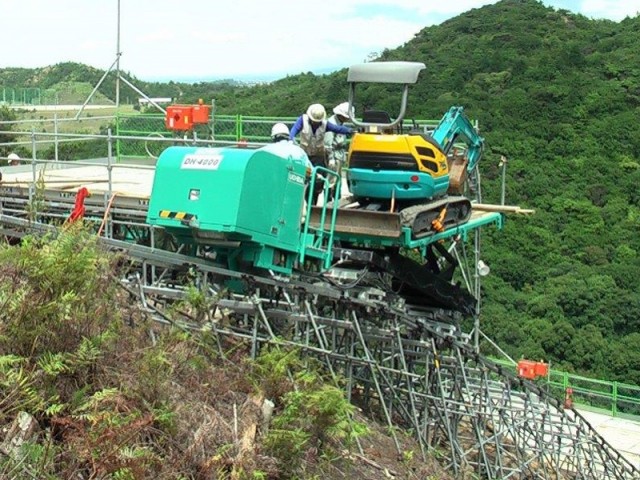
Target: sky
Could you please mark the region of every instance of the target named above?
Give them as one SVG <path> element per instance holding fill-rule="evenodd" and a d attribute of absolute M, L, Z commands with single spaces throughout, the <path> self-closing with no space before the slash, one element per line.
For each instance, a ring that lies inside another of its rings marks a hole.
<path fill-rule="evenodd" d="M 424 27 L 435 25 L 469 10 L 497 2 L 497 0 L 297 0 L 286 2 L 274 0 L 119 0 L 121 69 L 143 80 L 190 81 L 234 78 L 241 80 L 271 80 L 303 72 L 325 73 L 362 62 L 386 48 L 392 49 L 407 42 Z M 66 61 L 80 62 L 105 70 L 116 60 L 118 32 L 118 0 L 0 0 L 3 42 L 0 67 L 42 67 Z M 640 11 L 640 0 L 543 0 L 545 5 L 582 14 L 591 18 L 619 21 L 627 16 L 635 17 Z"/>

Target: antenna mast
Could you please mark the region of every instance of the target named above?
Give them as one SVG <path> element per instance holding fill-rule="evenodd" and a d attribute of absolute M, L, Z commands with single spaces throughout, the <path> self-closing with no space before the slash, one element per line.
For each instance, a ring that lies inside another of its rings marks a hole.
<path fill-rule="evenodd" d="M 117 33 L 116 72 L 116 112 L 119 111 L 120 101 L 120 60 L 121 54 L 120 43 L 121 21 L 121 0 L 117 0 Z"/>

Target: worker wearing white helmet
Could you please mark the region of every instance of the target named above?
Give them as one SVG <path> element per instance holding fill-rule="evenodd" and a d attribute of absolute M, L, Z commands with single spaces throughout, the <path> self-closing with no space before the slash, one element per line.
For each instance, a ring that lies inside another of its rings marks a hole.
<path fill-rule="evenodd" d="M 348 145 L 347 136 L 343 134 L 328 131 L 324 138 L 325 149 L 328 167 L 340 175 L 347 156 Z M 354 110 L 353 106 L 350 107 L 349 102 L 344 102 L 334 107 L 333 114 L 328 120 L 328 124 L 333 124 L 342 126 L 352 118 L 354 117 Z M 331 185 L 330 195 L 330 199 L 333 199 L 335 195 L 335 189 L 337 181 L 336 177 L 331 177 L 330 181 Z"/>
<path fill-rule="evenodd" d="M 18 155 L 14 153 L 10 153 L 7 158 L 8 158 L 8 164 L 11 166 L 19 165 L 21 160 L 19 156 Z"/>
<path fill-rule="evenodd" d="M 300 146 L 305 151 L 311 162 L 315 166 L 326 166 L 324 138 L 327 132 L 331 132 L 346 135 L 351 135 L 352 129 L 341 125 L 327 123 L 325 108 L 320 104 L 315 103 L 309 106 L 306 112 L 297 119 L 290 132 L 289 139 L 294 140 L 297 135 L 300 134 Z M 313 202 L 315 205 L 323 186 L 317 184 L 314 190 Z"/>
<path fill-rule="evenodd" d="M 289 141 L 289 137 L 290 131 L 286 124 L 282 123 L 277 123 L 273 125 L 271 132 L 271 138 L 274 143 L 285 140 Z"/>

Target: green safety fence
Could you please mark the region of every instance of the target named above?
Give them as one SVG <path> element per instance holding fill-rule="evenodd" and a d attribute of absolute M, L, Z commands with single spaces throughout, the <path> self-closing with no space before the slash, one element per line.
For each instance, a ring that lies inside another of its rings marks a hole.
<path fill-rule="evenodd" d="M 84 103 L 88 99 L 88 105 L 96 105 L 94 104 L 107 105 L 113 102 L 99 92 L 88 98 L 92 88 L 90 84 L 79 82 L 61 82 L 65 85 L 56 85 L 56 88 L 52 88 L 42 89 L 38 87 L 12 87 L 0 86 L 0 105 L 24 106 L 28 109 L 29 106 L 70 105 L 76 105 Z"/>
<path fill-rule="evenodd" d="M 11 105 L 38 105 L 42 104 L 41 89 L 36 87 L 22 88 L 0 87 L 0 103 Z"/>
<path fill-rule="evenodd" d="M 539 386 L 555 397 L 563 401 L 569 393 L 574 404 L 580 408 L 606 414 L 617 417 L 640 420 L 640 386 L 591 378 L 553 369 L 549 369 L 548 377 L 542 377 L 534 380 Z M 493 361 L 517 373 L 517 366 L 506 360 L 500 359 L 493 359 Z"/>
<path fill-rule="evenodd" d="M 169 145 L 191 143 L 198 139 L 238 142 L 244 140 L 250 142 L 269 142 L 271 129 L 273 123 L 284 122 L 291 126 L 295 121 L 295 117 L 264 117 L 233 115 L 219 115 L 207 125 L 197 125 L 193 132 L 174 132 L 166 129 L 164 115 L 160 114 L 135 114 L 133 115 L 118 115 L 116 125 L 117 136 L 124 136 L 146 137 L 146 140 L 118 140 L 118 157 L 139 157 L 158 156 L 161 151 Z M 157 141 L 161 138 L 167 141 Z"/>

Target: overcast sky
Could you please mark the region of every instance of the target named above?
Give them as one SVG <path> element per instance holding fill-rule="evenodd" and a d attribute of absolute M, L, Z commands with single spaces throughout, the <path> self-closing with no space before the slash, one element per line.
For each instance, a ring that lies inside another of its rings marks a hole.
<path fill-rule="evenodd" d="M 274 0 L 120 0 L 121 16 L 121 68 L 144 80 L 189 80 L 221 78 L 272 79 L 308 71 L 323 73 L 364 61 L 370 53 L 400 46 L 426 26 L 434 25 L 468 10 L 497 2 L 493 0 L 296 0 L 285 2 Z M 2 44 L 0 67 L 41 67 L 65 61 L 81 62 L 106 70 L 116 58 L 118 0 L 0 0 Z M 640 0 L 544 0 L 545 5 L 569 10 L 593 18 L 606 18 L 617 21 L 640 13 Z"/>

